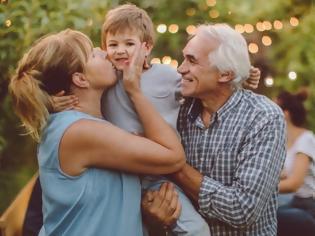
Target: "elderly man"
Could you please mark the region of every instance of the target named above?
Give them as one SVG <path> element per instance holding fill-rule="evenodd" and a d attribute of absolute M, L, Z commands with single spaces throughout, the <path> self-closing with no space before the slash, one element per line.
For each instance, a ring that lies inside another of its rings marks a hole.
<path fill-rule="evenodd" d="M 186 154 L 188 164 L 179 172 L 170 176 L 184 191 L 191 199 L 208 222 L 212 236 L 229 235 L 250 235 L 254 236 L 267 235 L 276 235 L 277 229 L 276 213 L 277 205 L 277 188 L 280 173 L 285 157 L 285 121 L 281 110 L 271 101 L 265 97 L 240 88 L 241 84 L 248 76 L 250 65 L 246 41 L 242 36 L 226 24 L 200 25 L 194 37 L 190 39 L 183 51 L 184 59 L 178 70 L 182 76 L 181 91 L 186 100 L 180 111 L 178 122 L 178 128 Z M 151 192 L 147 193 L 142 202 L 144 218 L 150 221 L 161 222 L 165 225 L 169 225 L 178 215 L 178 207 L 173 207 L 171 211 L 168 206 L 172 205 L 176 196 L 171 188 L 163 188 L 163 193 Z"/>

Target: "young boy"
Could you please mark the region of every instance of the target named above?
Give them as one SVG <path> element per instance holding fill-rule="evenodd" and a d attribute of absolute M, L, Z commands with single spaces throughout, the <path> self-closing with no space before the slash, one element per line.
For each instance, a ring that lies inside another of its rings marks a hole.
<path fill-rule="evenodd" d="M 136 46 L 144 42 L 146 43 L 146 55 L 148 58 L 154 43 L 154 30 L 152 21 L 145 11 L 133 5 L 125 4 L 109 11 L 106 16 L 102 29 L 102 48 L 107 51 L 109 58 L 117 70 L 122 70 L 124 63 L 127 63 L 132 57 Z M 180 75 L 171 66 L 160 64 L 149 65 L 145 60 L 140 82 L 142 90 L 165 120 L 175 129 L 180 105 L 177 94 L 180 82 Z M 102 99 L 102 111 L 106 119 L 121 128 L 133 133 L 142 134 L 143 129 L 141 124 L 129 98 L 124 89 L 121 78 L 116 85 L 105 94 Z M 181 215 L 177 221 L 176 225 L 172 230 L 175 235 L 192 235 L 209 236 L 210 232 L 207 224 L 193 206 L 190 201 L 178 187 L 179 199 L 182 206 Z M 142 180 L 142 186 L 144 191 L 150 189 L 159 189 L 160 185 L 167 180 L 160 176 L 145 176 Z"/>
<path fill-rule="evenodd" d="M 154 29 L 152 21 L 146 12 L 142 9 L 130 4 L 125 4 L 111 10 L 107 13 L 105 21 L 102 28 L 102 48 L 107 51 L 109 58 L 118 71 L 122 70 L 124 63 L 128 63 L 132 57 L 136 46 L 146 42 L 146 56 L 148 57 L 154 45 Z M 143 73 L 141 77 L 141 88 L 145 94 L 165 120 L 175 129 L 180 105 L 179 100 L 179 87 L 181 78 L 177 71 L 168 65 L 158 64 L 149 65 L 147 61 L 144 61 L 143 68 Z M 116 85 L 103 95 L 102 102 L 102 111 L 104 116 L 107 120 L 121 128 L 133 133 L 140 134 L 144 132 L 141 124 L 130 100 L 124 89 L 121 78 Z M 188 235 L 209 236 L 210 232 L 207 224 L 185 195 L 180 188 L 177 187 L 179 197 L 182 207 L 181 214 L 172 230 L 175 235 Z M 145 176 L 142 180 L 143 190 L 158 189 L 162 183 L 168 180 L 161 176 Z M 259 79 L 259 71 L 255 70 L 251 71 L 252 80 L 247 84 L 256 89 Z"/>

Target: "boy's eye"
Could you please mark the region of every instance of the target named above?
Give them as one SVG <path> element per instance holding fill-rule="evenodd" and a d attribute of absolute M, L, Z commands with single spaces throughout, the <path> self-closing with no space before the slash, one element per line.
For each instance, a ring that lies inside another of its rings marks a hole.
<path fill-rule="evenodd" d="M 118 45 L 113 43 L 111 44 L 109 44 L 108 47 L 114 47 Z"/>
<path fill-rule="evenodd" d="M 133 46 L 135 44 L 133 42 L 129 42 L 128 41 L 127 46 Z"/>

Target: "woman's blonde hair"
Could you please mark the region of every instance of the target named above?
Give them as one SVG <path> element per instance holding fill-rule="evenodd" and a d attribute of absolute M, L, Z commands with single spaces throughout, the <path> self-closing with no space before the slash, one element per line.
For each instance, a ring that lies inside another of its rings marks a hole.
<path fill-rule="evenodd" d="M 28 133 L 37 141 L 39 141 L 41 131 L 46 124 L 49 114 L 52 110 L 51 96 L 63 90 L 68 94 L 72 83 L 72 75 L 77 72 L 84 73 L 84 68 L 93 47 L 92 43 L 87 36 L 80 32 L 68 29 L 55 34 L 47 35 L 37 40 L 31 48 L 22 58 L 19 62 L 15 73 L 11 78 L 9 86 L 9 90 L 13 100 L 13 104 L 17 114 L 20 118 Z"/>

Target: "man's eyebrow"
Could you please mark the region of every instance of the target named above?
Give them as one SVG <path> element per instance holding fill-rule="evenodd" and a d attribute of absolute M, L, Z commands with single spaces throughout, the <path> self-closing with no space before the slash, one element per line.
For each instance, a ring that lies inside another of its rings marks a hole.
<path fill-rule="evenodd" d="M 194 61 L 197 61 L 197 58 L 195 56 L 190 54 L 189 54 L 184 55 L 188 58 L 187 59 Z"/>

